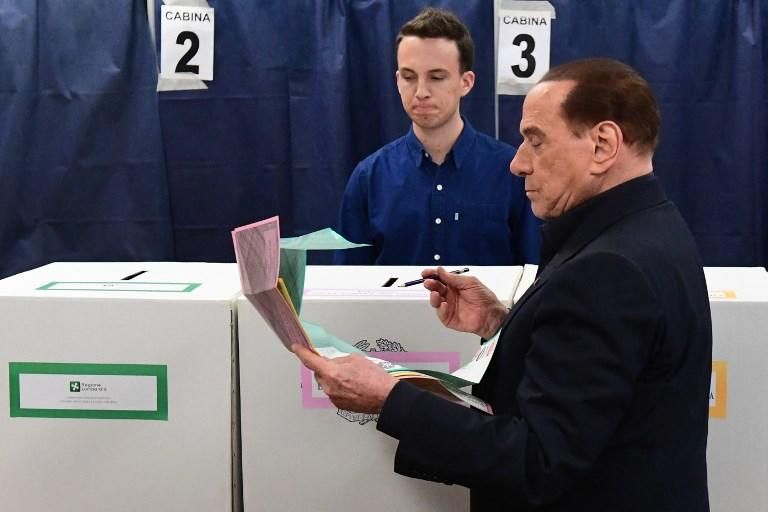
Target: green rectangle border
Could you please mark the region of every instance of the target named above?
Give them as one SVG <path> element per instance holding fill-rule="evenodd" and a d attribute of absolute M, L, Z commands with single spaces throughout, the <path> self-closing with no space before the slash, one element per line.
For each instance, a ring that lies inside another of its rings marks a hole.
<path fill-rule="evenodd" d="M 167 365 L 133 364 L 63 363 L 24 362 L 9 362 L 10 417 L 110 419 L 168 420 L 168 402 Z M 21 409 L 20 404 L 20 389 L 19 378 L 20 374 L 53 374 L 98 375 L 153 376 L 157 377 L 157 410 L 151 411 L 114 410 L 109 411 L 84 409 L 73 410 L 59 409 Z"/>
<path fill-rule="evenodd" d="M 98 288 L 89 289 L 87 288 L 57 288 L 50 291 L 88 291 L 111 292 L 143 292 L 166 293 L 187 293 L 192 291 L 199 287 L 202 283 L 163 282 L 137 282 L 115 281 L 97 281 L 93 282 L 83 281 L 52 281 L 35 289 L 37 290 L 49 290 L 53 287 L 59 284 L 72 284 L 76 283 L 83 284 L 120 284 L 124 285 L 128 283 L 138 285 L 171 284 L 186 285 L 186 288 L 179 290 L 160 290 L 146 289 L 124 290 L 114 290 Z"/>

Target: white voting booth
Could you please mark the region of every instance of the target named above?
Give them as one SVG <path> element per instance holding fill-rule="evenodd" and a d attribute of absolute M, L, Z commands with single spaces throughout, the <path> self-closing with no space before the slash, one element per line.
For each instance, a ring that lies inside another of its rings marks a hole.
<path fill-rule="evenodd" d="M 713 370 L 710 394 L 710 415 L 708 445 L 708 471 L 711 512 L 751 512 L 768 510 L 768 403 L 764 396 L 768 386 L 768 275 L 763 268 L 705 268 L 711 307 L 713 328 Z"/>
<path fill-rule="evenodd" d="M 55 263 L 0 281 L 0 363 L 7 374 L 0 382 L 4 413 L 0 419 L 0 497 L 2 510 L 55 511 L 228 511 L 233 509 L 233 428 L 233 344 L 236 339 L 234 305 L 241 288 L 235 264 L 153 263 Z"/>
<path fill-rule="evenodd" d="M 238 425 L 242 425 L 242 491 L 246 511 L 277 510 L 420 510 L 467 511 L 467 489 L 401 477 L 391 471 L 396 441 L 376 431 L 374 416 L 340 411 L 329 402 L 310 375 L 273 335 L 256 311 L 239 293 L 240 284 L 235 264 L 161 263 L 56 263 L 0 281 L 0 363 L 7 373 L 0 383 L 6 413 L 0 418 L 0 495 L 7 510 L 102 510 L 225 511 L 239 508 Z M 708 454 L 710 500 L 712 512 L 743 512 L 768 509 L 768 404 L 760 398 L 768 385 L 768 353 L 763 342 L 768 330 L 768 275 L 763 268 L 705 268 L 713 319 L 713 357 Z M 301 318 L 322 326 L 353 345 L 406 366 L 453 371 L 470 358 L 479 345 L 476 337 L 451 331 L 440 325 L 421 285 L 400 289 L 397 284 L 419 277 L 421 267 L 308 267 Z M 469 270 L 509 304 L 519 299 L 535 278 L 536 265 L 521 267 L 473 267 Z M 239 332 L 242 421 L 237 423 L 237 375 L 232 367 Z"/>
<path fill-rule="evenodd" d="M 243 298 L 238 303 L 242 424 L 243 495 L 245 511 L 299 510 L 368 511 L 467 511 L 470 504 L 466 488 L 421 481 L 400 476 L 392 472 L 396 441 L 375 430 L 375 416 L 338 411 L 318 388 L 311 375 L 272 333 L 253 307 Z M 404 288 L 396 287 L 400 283 L 420 277 L 421 267 L 401 267 L 307 266 L 301 316 L 366 351 L 390 352 L 375 355 L 411 367 L 454 371 L 472 356 L 480 344 L 476 336 L 450 331 L 442 326 L 428 302 L 428 292 L 420 285 Z M 471 267 L 469 274 L 477 276 L 493 290 L 499 298 L 509 304 L 522 272 L 522 267 Z"/>

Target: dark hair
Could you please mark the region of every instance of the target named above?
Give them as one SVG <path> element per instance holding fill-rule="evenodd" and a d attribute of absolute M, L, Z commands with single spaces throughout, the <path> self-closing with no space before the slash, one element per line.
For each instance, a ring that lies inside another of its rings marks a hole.
<path fill-rule="evenodd" d="M 607 58 L 591 58 L 577 60 L 551 68 L 539 82 L 572 80 L 577 83 L 565 99 L 562 105 L 563 116 L 572 128 L 578 133 L 590 128 L 602 121 L 613 121 L 621 128 L 625 141 L 642 153 L 653 152 L 658 143 L 660 127 L 660 112 L 652 91 L 647 81 L 633 68 L 621 62 Z"/>
<path fill-rule="evenodd" d="M 460 69 L 462 73 L 472 70 L 474 58 L 474 44 L 468 29 L 459 19 L 456 15 L 449 11 L 443 9 L 428 7 L 423 10 L 415 17 L 401 27 L 395 42 L 395 50 L 396 54 L 402 39 L 407 36 L 415 36 L 419 38 L 444 38 L 455 42 L 458 48 Z"/>

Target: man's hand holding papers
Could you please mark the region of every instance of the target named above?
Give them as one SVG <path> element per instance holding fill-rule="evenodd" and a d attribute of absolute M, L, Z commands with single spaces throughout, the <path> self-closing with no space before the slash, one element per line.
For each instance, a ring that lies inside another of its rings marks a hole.
<path fill-rule="evenodd" d="M 387 397 L 398 380 L 370 360 L 358 354 L 345 355 L 344 357 L 330 358 L 323 357 L 296 343 L 292 349 L 297 356 L 306 367 L 314 372 L 317 382 L 335 405 L 341 409 L 365 413 L 379 413 Z"/>

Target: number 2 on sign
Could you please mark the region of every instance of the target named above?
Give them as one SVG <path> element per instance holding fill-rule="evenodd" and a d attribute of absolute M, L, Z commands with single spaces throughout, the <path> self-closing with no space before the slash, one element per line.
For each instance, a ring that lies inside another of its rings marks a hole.
<path fill-rule="evenodd" d="M 194 32 L 188 31 L 183 31 L 176 37 L 176 44 L 184 46 L 185 41 L 190 41 L 191 45 L 189 49 L 181 58 L 175 68 L 175 71 L 181 73 L 186 72 L 190 72 L 195 74 L 199 74 L 199 65 L 190 65 L 189 63 L 197 53 L 199 48 L 199 38 Z"/>

